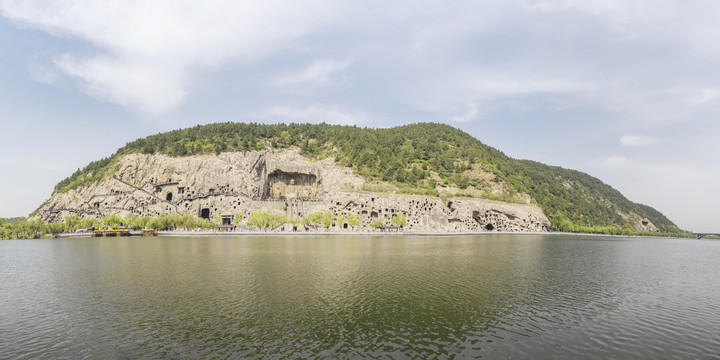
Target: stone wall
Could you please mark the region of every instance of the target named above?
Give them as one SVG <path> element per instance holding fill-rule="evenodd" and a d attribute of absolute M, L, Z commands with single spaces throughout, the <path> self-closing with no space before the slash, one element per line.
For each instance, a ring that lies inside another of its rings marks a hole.
<path fill-rule="evenodd" d="M 477 199 L 450 199 L 446 205 L 440 198 L 354 191 L 364 183 L 363 178 L 353 174 L 352 169 L 338 166 L 330 159 L 314 162 L 299 155 L 297 150 L 237 152 L 177 158 L 160 155 L 131 154 L 120 158 L 117 170 L 99 183 L 55 195 L 37 211 L 44 221 L 57 222 L 72 214 L 82 218 L 97 218 L 113 214 L 120 215 L 155 216 L 170 212 L 187 213 L 213 220 L 219 216 L 243 213 L 246 219 L 249 212 L 256 210 L 283 212 L 292 217 L 302 217 L 316 211 L 332 211 L 335 216 L 352 213 L 361 214 L 362 222 L 355 230 L 368 230 L 372 221 L 379 220 L 389 226 L 393 215 L 404 213 L 408 219 L 406 230 L 427 231 L 541 231 L 549 227 L 549 221 L 536 206 L 509 204 Z M 339 223 L 340 230 L 347 227 Z"/>
<path fill-rule="evenodd" d="M 542 212 L 537 206 L 531 205 L 509 204 L 486 200 L 478 199 L 459 198 L 450 200 L 447 205 L 439 198 L 409 195 L 380 194 L 376 193 L 353 191 L 341 191 L 334 194 L 327 207 L 336 215 L 342 215 L 346 217 L 348 213 L 356 213 L 361 215 L 362 221 L 361 228 L 369 228 L 371 222 L 377 220 L 381 221 L 387 226 L 391 225 L 392 217 L 400 213 L 405 214 L 407 221 L 406 230 L 422 231 L 544 231 L 550 228 L 549 222 Z"/>
<path fill-rule="evenodd" d="M 290 173 L 280 170 L 276 170 L 268 175 L 267 181 L 268 185 L 266 194 L 266 198 L 277 199 L 318 199 L 319 195 L 319 184 L 316 174 L 292 172 Z"/>

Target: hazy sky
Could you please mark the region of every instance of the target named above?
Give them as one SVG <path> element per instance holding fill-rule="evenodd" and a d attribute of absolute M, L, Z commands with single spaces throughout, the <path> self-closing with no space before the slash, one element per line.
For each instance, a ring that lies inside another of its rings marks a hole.
<path fill-rule="evenodd" d="M 213 122 L 319 122 L 384 127 L 420 122 L 440 122 L 455 126 L 516 158 L 525 158 L 588 172 L 624 193 L 629 199 L 655 207 L 687 231 L 720 231 L 720 1 L 547 0 L 450 1 L 401 1 L 270 0 L 256 1 L 218 0 L 112 1 L 104 0 L 0 1 L 0 217 L 25 216 L 51 196 L 53 185 L 89 162 L 112 154 L 127 142 L 159 132 Z"/>

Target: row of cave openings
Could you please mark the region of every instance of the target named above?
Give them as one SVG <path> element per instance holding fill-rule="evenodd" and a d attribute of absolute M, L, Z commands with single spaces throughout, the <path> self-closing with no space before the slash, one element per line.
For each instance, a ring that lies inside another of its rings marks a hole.
<path fill-rule="evenodd" d="M 316 175 L 310 174 L 291 172 L 286 172 L 277 170 L 268 175 L 263 198 L 270 199 L 302 198 L 309 199 L 315 199 L 318 195 L 318 189 L 319 183 Z M 165 183 L 156 185 L 156 192 L 162 191 L 162 187 L 170 185 L 177 185 L 177 182 L 172 182 L 171 178 Z M 171 203 L 175 194 L 171 191 L 167 191 L 165 195 L 165 200 Z M 178 186 L 178 195 L 183 194 L 186 188 L 182 186 Z M 209 192 L 213 193 L 215 189 L 210 189 Z"/>

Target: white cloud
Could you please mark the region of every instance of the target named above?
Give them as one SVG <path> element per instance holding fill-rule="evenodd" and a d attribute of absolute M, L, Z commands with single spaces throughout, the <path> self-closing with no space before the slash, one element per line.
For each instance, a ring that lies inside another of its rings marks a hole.
<path fill-rule="evenodd" d="M 587 105 L 581 98 L 600 89 L 600 85 L 592 81 L 583 80 L 581 76 L 574 76 L 569 73 L 539 75 L 528 69 L 515 69 L 511 72 L 507 69 L 473 69 L 456 72 L 450 75 L 425 79 L 418 84 L 414 83 L 412 88 L 408 87 L 401 95 L 412 105 L 425 111 L 454 114 L 464 111 L 461 115 L 450 115 L 450 120 L 457 122 L 467 122 L 497 112 L 507 110 L 524 112 L 538 108 L 579 108 Z"/>
<path fill-rule="evenodd" d="M 53 84 L 58 81 L 59 75 L 56 71 L 41 61 L 37 57 L 33 57 L 28 63 L 28 71 L 30 75 L 35 81 L 46 84 Z"/>
<path fill-rule="evenodd" d="M 309 82 L 321 84 L 337 81 L 341 81 L 345 78 L 341 76 L 337 76 L 341 71 L 351 66 L 354 61 L 353 57 L 342 60 L 330 60 L 332 59 L 317 60 L 311 65 L 299 73 L 277 79 L 278 84 L 283 85 Z"/>
<path fill-rule="evenodd" d="M 632 160 L 622 156 L 612 156 L 597 160 L 596 164 L 600 167 L 593 175 L 599 175 L 610 184 L 615 187 L 631 200 L 649 205 L 662 212 L 683 229 L 698 231 L 716 231 L 717 225 L 716 215 L 713 210 L 720 199 L 720 192 L 716 191 L 716 180 L 720 174 L 720 168 L 707 166 L 707 161 L 703 159 L 692 159 L 688 161 L 664 162 L 659 163 L 650 161 Z"/>
<path fill-rule="evenodd" d="M 617 81 L 623 84 L 603 91 L 603 98 L 598 100 L 597 105 L 616 111 L 634 122 L 658 125 L 688 122 L 704 115 L 715 113 L 719 104 L 718 100 L 720 93 L 715 87 L 696 85 L 685 85 L 677 84 L 659 89 L 651 89 L 649 84 L 640 87 L 622 83 L 626 81 L 637 82 L 639 81 L 629 79 Z"/>
<path fill-rule="evenodd" d="M 620 142 L 625 146 L 630 147 L 644 147 L 654 145 L 658 142 L 653 138 L 647 136 L 639 135 L 624 135 L 620 138 Z"/>
<path fill-rule="evenodd" d="M 700 91 L 694 99 L 692 99 L 692 103 L 696 105 L 703 104 L 711 101 L 717 99 L 720 94 L 719 89 L 711 88 L 705 88 Z"/>
<path fill-rule="evenodd" d="M 631 166 L 631 161 L 627 157 L 619 155 L 614 155 L 596 161 L 603 167 L 613 169 L 623 168 L 627 168 Z"/>
<path fill-rule="evenodd" d="M 682 44 L 688 49 L 701 54 L 716 54 L 720 52 L 720 45 L 716 40 L 720 34 L 720 29 L 717 25 L 717 15 L 720 11 L 720 3 L 713 0 L 679 1 L 675 0 L 638 0 L 634 1 L 614 0 L 543 0 L 533 1 L 525 0 L 525 8 L 532 11 L 569 13 L 573 12 L 589 14 L 603 21 L 615 32 L 619 34 L 626 40 L 641 40 L 647 42 L 665 43 L 672 42 Z"/>
<path fill-rule="evenodd" d="M 120 61 L 112 57 L 100 56 L 85 60 L 79 60 L 70 55 L 66 54 L 55 59 L 55 64 L 63 71 L 82 80 L 82 87 L 85 92 L 98 98 L 132 108 L 137 108 L 150 114 L 159 115 L 174 107 L 182 101 L 187 94 L 188 74 L 181 68 L 176 68 L 171 65 L 147 62 L 136 62 Z"/>
<path fill-rule="evenodd" d="M 256 61 L 284 46 L 289 41 L 305 35 L 317 26 L 334 21 L 330 15 L 337 11 L 333 0 L 270 0 L 258 2 L 223 0 L 196 1 L 192 0 L 162 1 L 127 0 L 110 2 L 103 0 L 18 1 L 0 0 L 0 11 L 4 16 L 21 25 L 41 29 L 57 36 L 77 38 L 93 45 L 98 53 L 90 57 L 69 53 L 54 59 L 59 69 L 81 81 L 84 91 L 97 98 L 157 114 L 166 112 L 183 100 L 196 70 L 216 66 L 233 61 Z"/>
<path fill-rule="evenodd" d="M 343 109 L 339 107 L 322 104 L 315 104 L 305 108 L 297 108 L 281 106 L 271 108 L 268 112 L 270 116 L 283 118 L 292 121 L 298 122 L 321 123 L 348 125 L 355 125 L 363 122 L 365 117 L 363 114 Z"/>
<path fill-rule="evenodd" d="M 464 114 L 457 116 L 453 116 L 451 119 L 452 121 L 464 123 L 473 120 L 479 113 L 479 109 L 478 105 L 474 102 L 469 103 L 469 110 Z"/>
<path fill-rule="evenodd" d="M 712 87 L 696 86 L 684 86 L 682 87 L 674 87 L 650 93 L 653 98 L 656 98 L 660 102 L 672 101 L 681 106 L 695 106 L 710 102 L 718 98 L 719 93 L 718 89 Z"/>
<path fill-rule="evenodd" d="M 572 93 L 583 92 L 597 89 L 598 85 L 593 82 L 589 82 L 571 78 L 565 75 L 539 75 L 528 73 L 522 70 L 514 72 L 509 72 L 502 70 L 487 70 L 483 71 L 473 71 L 460 73 L 456 80 L 459 85 L 479 97 L 487 98 L 507 96 L 522 95 L 542 93 Z"/>

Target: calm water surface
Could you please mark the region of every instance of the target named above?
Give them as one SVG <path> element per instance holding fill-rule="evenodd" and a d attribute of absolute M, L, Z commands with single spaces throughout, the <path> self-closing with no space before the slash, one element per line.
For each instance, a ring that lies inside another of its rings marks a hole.
<path fill-rule="evenodd" d="M 720 241 L 583 237 L 547 235 L 494 235 L 486 236 L 430 237 L 309 236 L 142 238 L 0 241 L 0 359 L 152 358 L 568 358 L 628 359 L 649 358 L 720 358 Z"/>

